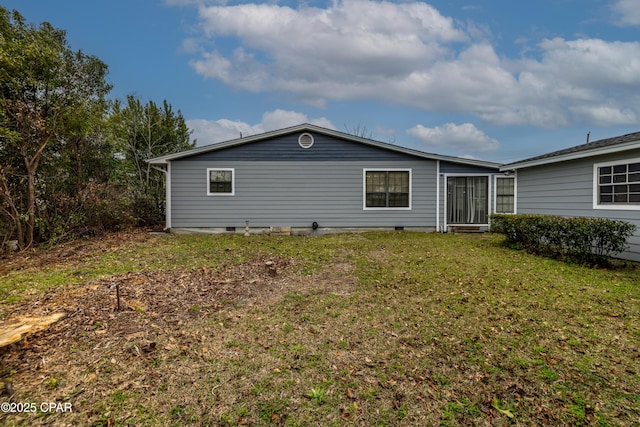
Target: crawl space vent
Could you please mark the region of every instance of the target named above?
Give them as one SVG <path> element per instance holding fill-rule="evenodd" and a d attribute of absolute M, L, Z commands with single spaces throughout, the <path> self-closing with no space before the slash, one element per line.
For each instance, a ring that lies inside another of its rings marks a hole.
<path fill-rule="evenodd" d="M 312 135 L 308 133 L 304 133 L 299 136 L 298 141 L 299 144 L 302 148 L 306 149 L 310 148 L 313 144 L 314 143 L 314 139 Z"/>

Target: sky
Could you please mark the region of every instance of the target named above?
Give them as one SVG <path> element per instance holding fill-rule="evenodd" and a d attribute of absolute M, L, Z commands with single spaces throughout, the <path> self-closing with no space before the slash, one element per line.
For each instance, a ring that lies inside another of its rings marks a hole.
<path fill-rule="evenodd" d="M 65 31 L 71 48 L 98 57 L 109 66 L 110 97 L 124 100 L 128 94 L 157 104 L 165 100 L 182 113 L 199 146 L 305 123 L 309 123 L 428 152 L 506 163 L 584 143 L 589 132 L 591 141 L 640 131 L 640 0 L 478 0 L 382 1 L 362 0 L 306 1 L 112 0 L 0 0 L 1 7 L 17 10 L 34 25 L 46 21 Z"/>

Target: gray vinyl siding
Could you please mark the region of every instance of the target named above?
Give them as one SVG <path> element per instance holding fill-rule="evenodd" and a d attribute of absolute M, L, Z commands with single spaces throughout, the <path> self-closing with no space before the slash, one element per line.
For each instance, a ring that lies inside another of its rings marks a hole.
<path fill-rule="evenodd" d="M 444 161 L 440 161 L 440 173 L 457 174 L 491 174 L 496 173 L 496 168 L 487 168 L 479 166 L 456 163 Z"/>
<path fill-rule="evenodd" d="M 593 164 L 635 158 L 640 158 L 640 149 L 632 152 L 602 156 L 520 169 L 517 172 L 517 213 L 524 214 L 541 214 L 550 215 L 596 217 L 625 220 L 634 224 L 639 228 L 636 233 L 629 241 L 630 250 L 620 256 L 640 262 L 640 210 L 619 210 L 593 209 Z"/>
<path fill-rule="evenodd" d="M 205 155 L 185 161 L 173 161 L 171 167 L 171 190 L 172 228 L 195 228 L 244 227 L 247 219 L 252 227 L 286 226 L 299 227 L 310 227 L 315 220 L 322 227 L 435 227 L 436 195 L 436 162 L 403 155 L 401 160 L 335 161 L 312 161 L 296 162 L 288 160 L 270 161 L 218 160 Z M 412 191 L 411 210 L 363 210 L 363 172 L 364 168 L 412 169 Z M 235 196 L 207 196 L 207 168 L 235 168 Z"/>

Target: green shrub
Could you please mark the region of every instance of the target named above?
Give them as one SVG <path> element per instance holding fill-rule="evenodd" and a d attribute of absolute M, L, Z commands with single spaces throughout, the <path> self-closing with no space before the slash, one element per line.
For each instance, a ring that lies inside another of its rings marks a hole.
<path fill-rule="evenodd" d="M 573 217 L 565 217 L 545 215 L 520 215 L 492 214 L 491 219 L 491 231 L 505 235 L 505 244 L 510 247 L 527 250 L 532 253 L 548 256 L 558 256 L 579 262 L 593 264 L 601 264 L 606 263 L 608 258 L 623 252 L 627 247 L 627 239 L 636 231 L 636 226 L 624 221 L 599 218 Z"/>

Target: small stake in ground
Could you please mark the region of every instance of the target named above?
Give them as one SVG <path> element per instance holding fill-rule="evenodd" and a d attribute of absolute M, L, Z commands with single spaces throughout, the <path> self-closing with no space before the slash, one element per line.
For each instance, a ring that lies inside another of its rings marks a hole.
<path fill-rule="evenodd" d="M 120 311 L 120 300 L 119 283 L 113 282 L 112 283 L 111 288 L 114 288 L 115 286 L 116 292 L 117 303 L 115 311 Z"/>

